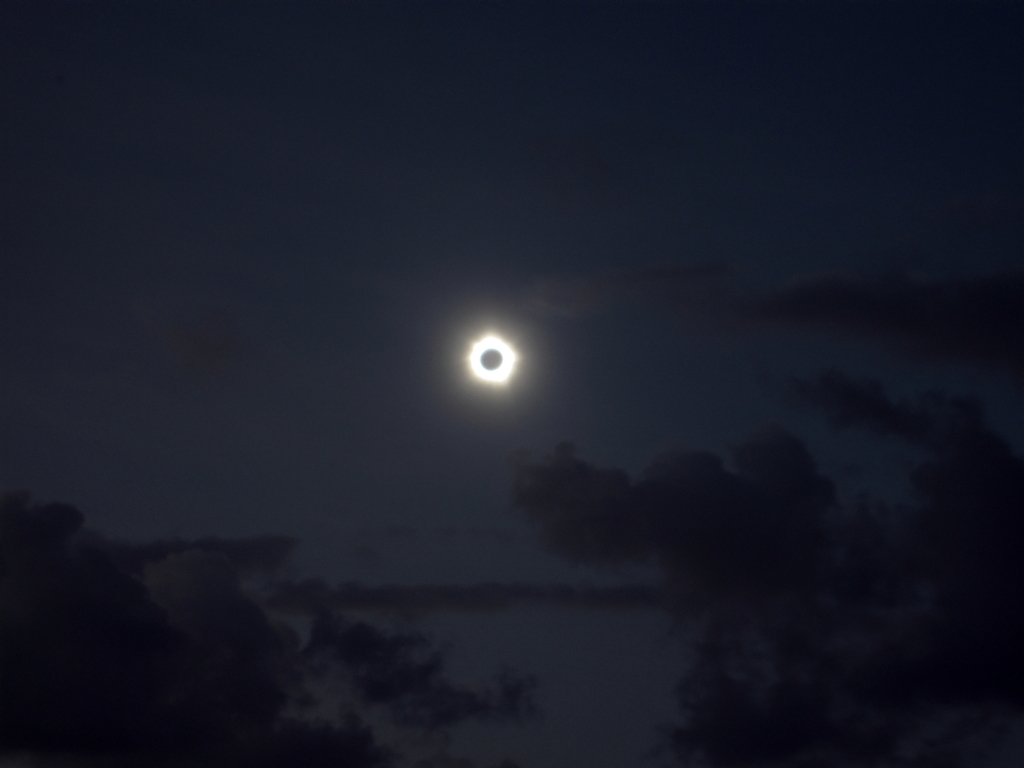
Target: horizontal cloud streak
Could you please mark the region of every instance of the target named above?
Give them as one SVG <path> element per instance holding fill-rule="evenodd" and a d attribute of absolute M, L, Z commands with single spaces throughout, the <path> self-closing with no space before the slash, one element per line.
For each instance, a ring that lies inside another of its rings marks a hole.
<path fill-rule="evenodd" d="M 753 299 L 748 310 L 754 318 L 793 327 L 817 328 L 889 342 L 906 351 L 930 358 L 955 360 L 1010 370 L 1017 378 L 1024 374 L 1024 273 L 1005 273 L 978 277 L 928 281 L 899 275 L 875 278 L 864 278 L 833 275 L 805 279 L 781 290 Z"/>
<path fill-rule="evenodd" d="M 512 584 L 385 586 L 372 587 L 354 583 L 343 584 L 333 588 L 317 578 L 299 582 L 279 584 L 266 602 L 270 609 L 287 613 L 314 613 L 320 610 L 381 612 L 405 615 L 420 615 L 439 612 L 493 612 L 528 606 L 546 606 L 606 610 L 625 610 L 658 608 L 664 606 L 661 589 L 644 586 L 593 587 L 589 586 Z"/>
<path fill-rule="evenodd" d="M 91 542 L 107 554 L 118 567 L 131 574 L 141 574 L 146 564 L 163 560 L 169 556 L 189 551 L 198 551 L 223 555 L 243 574 L 271 573 L 281 567 L 299 542 L 295 538 L 283 536 L 263 536 L 250 538 L 228 539 L 209 537 L 192 540 L 164 540 L 136 543 L 110 541 L 97 536 Z"/>
<path fill-rule="evenodd" d="M 1010 372 L 1019 381 L 1024 377 L 1024 272 L 1014 271 L 980 276 L 932 280 L 897 274 L 873 277 L 832 274 L 802 277 L 783 287 L 762 293 L 744 290 L 726 266 L 710 264 L 638 270 L 585 279 L 546 279 L 535 284 L 526 304 L 539 314 L 578 316 L 624 303 L 656 301 L 677 310 L 687 323 L 734 331 L 768 328 L 826 332 L 881 342 L 901 351 L 928 359 L 956 361 Z"/>

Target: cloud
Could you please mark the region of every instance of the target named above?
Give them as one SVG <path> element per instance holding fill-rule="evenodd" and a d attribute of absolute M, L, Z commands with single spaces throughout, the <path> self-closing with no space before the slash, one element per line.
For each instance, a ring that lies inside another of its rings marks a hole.
<path fill-rule="evenodd" d="M 829 275 L 803 279 L 781 290 L 755 298 L 748 311 L 757 319 L 786 326 L 824 329 L 890 343 L 905 351 L 936 359 L 950 359 L 1008 370 L 1018 377 L 1024 374 L 1024 271 L 978 277 L 935 280 L 914 279 L 900 275 L 872 278 Z"/>
<path fill-rule="evenodd" d="M 923 398 L 915 408 L 876 397 L 880 388 L 873 381 L 858 382 L 833 371 L 812 382 L 801 382 L 800 390 L 814 403 L 817 396 L 828 394 L 831 409 L 844 411 L 847 425 L 874 428 L 892 411 L 913 412 L 912 429 L 898 423 L 887 430 L 892 435 L 919 442 L 923 433 L 932 455 L 913 470 L 910 477 L 918 502 L 911 538 L 906 543 L 907 572 L 930 586 L 935 613 L 928 618 L 932 653 L 915 657 L 901 673 L 917 686 L 934 689 L 937 695 L 959 698 L 990 698 L 1024 709 L 1024 672 L 1015 649 L 1024 644 L 1024 562 L 1019 555 L 1024 547 L 1024 518 L 1021 514 L 1021 501 L 1024 497 L 1024 460 L 1014 455 L 1006 441 L 983 426 L 979 405 L 970 401 L 952 400 L 935 393 Z M 900 680 L 895 669 L 886 686 Z"/>
<path fill-rule="evenodd" d="M 791 377 L 788 387 L 790 398 L 822 410 L 835 428 L 858 426 L 880 435 L 895 436 L 934 447 L 938 447 L 948 442 L 951 434 L 981 429 L 982 419 L 979 405 L 970 399 L 949 399 L 937 392 L 921 396 L 916 403 L 907 401 L 892 402 L 879 382 L 873 381 L 856 381 L 836 369 L 828 369 L 813 380 Z"/>
<path fill-rule="evenodd" d="M 674 451 L 660 455 L 635 483 L 623 471 L 599 469 L 577 458 L 572 444 L 560 443 L 551 456 L 536 462 L 517 460 L 512 502 L 537 526 L 550 549 L 572 561 L 592 565 L 616 565 L 629 562 L 655 561 L 672 581 L 673 590 L 698 602 L 723 599 L 758 599 L 818 577 L 823 565 L 816 560 L 823 534 L 821 518 L 834 502 L 832 483 L 817 473 L 803 445 L 779 426 L 768 426 L 736 449 L 737 472 L 728 471 L 719 457 L 704 451 Z"/>
<path fill-rule="evenodd" d="M 310 640 L 302 655 L 315 665 L 325 662 L 338 662 L 351 677 L 354 687 L 366 703 L 387 705 L 397 724 L 421 726 L 432 729 L 448 726 L 467 719 L 486 720 L 519 720 L 534 713 L 530 694 L 535 681 L 506 672 L 501 673 L 496 690 L 477 692 L 451 685 L 442 679 L 442 659 L 438 652 L 430 649 L 424 636 L 410 633 L 389 635 L 364 622 L 349 623 L 325 612 L 318 616 L 313 625 Z"/>
<path fill-rule="evenodd" d="M 570 443 L 539 459 L 517 456 L 512 500 L 552 551 L 572 561 L 598 567 L 648 560 L 659 567 L 669 607 L 692 646 L 693 663 L 676 687 L 682 721 L 667 734 L 670 745 L 685 765 L 730 766 L 956 765 L 982 738 L 996 733 L 1010 715 L 1024 713 L 1024 669 L 1018 659 L 1024 640 L 1024 522 L 1019 511 L 1024 492 L 1024 462 L 984 425 L 978 406 L 932 394 L 914 402 L 892 402 L 876 382 L 856 382 L 833 370 L 814 381 L 793 383 L 797 396 L 824 409 L 836 423 L 911 441 L 926 452 L 910 478 L 917 499 L 909 509 L 897 510 L 880 503 L 843 504 L 799 440 L 777 425 L 760 430 L 734 448 L 731 465 L 704 451 L 675 451 L 661 455 L 635 480 L 620 470 L 598 468 L 578 458 Z"/>
<path fill-rule="evenodd" d="M 898 274 L 870 277 L 829 274 L 803 277 L 775 290 L 756 292 L 743 289 L 725 265 L 692 265 L 620 272 L 589 279 L 544 279 L 535 284 L 525 302 L 536 314 L 574 317 L 620 305 L 650 306 L 651 302 L 672 307 L 687 323 L 722 330 L 739 331 L 766 328 L 827 332 L 884 343 L 900 351 L 929 359 L 954 361 L 1010 372 L 1017 380 L 1024 380 L 1024 272 L 1014 271 L 982 276 L 932 280 Z"/>
<path fill-rule="evenodd" d="M 319 766 L 383 766 L 392 756 L 361 719 L 371 708 L 382 709 L 402 726 L 438 728 L 470 719 L 517 719 L 529 712 L 531 680 L 503 673 L 496 689 L 477 691 L 452 685 L 444 679 L 442 659 L 425 638 L 414 633 L 392 634 L 363 622 L 352 624 L 337 616 L 317 616 L 310 641 L 303 645 L 296 630 L 266 611 L 255 596 L 243 589 L 242 577 L 277 568 L 294 542 L 276 536 L 236 541 L 218 539 L 133 545 L 109 542 L 80 530 L 84 519 L 78 509 L 62 504 L 32 504 L 26 493 L 0 496 L 0 758 L 29 759 L 32 765 L 75 766 Z M 327 678 L 347 684 L 348 693 L 316 706 L 317 683 Z M 323 717 L 324 706 L 337 714 Z"/>

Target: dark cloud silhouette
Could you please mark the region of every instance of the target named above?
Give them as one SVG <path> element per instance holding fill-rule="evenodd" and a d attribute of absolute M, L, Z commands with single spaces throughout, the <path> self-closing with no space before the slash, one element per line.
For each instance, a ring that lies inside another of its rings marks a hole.
<path fill-rule="evenodd" d="M 823 411 L 833 426 L 837 428 L 860 426 L 877 434 L 895 436 L 937 448 L 949 442 L 950 435 L 981 429 L 982 419 L 979 404 L 971 399 L 950 399 L 939 393 L 930 393 L 920 396 L 916 402 L 890 400 L 881 384 L 875 381 L 856 381 L 837 369 L 828 369 L 813 380 L 794 377 L 789 380 L 788 392 L 792 399 L 815 407 Z"/>
<path fill-rule="evenodd" d="M 296 542 L 286 537 L 123 543 L 82 530 L 82 514 L 66 504 L 33 505 L 25 493 L 6 495 L 0 505 L 0 756 L 26 755 L 42 766 L 251 766 L 386 765 L 393 757 L 360 717 L 377 710 L 399 727 L 437 730 L 468 720 L 518 721 L 531 715 L 533 679 L 504 671 L 488 689 L 469 689 L 445 680 L 442 655 L 418 632 L 391 632 L 344 615 L 355 610 L 411 615 L 440 610 L 487 611 L 532 604 L 610 609 L 655 607 L 668 610 L 691 645 L 693 664 L 675 687 L 682 717 L 667 739 L 681 761 L 712 766 L 960 765 L 966 750 L 1024 709 L 1024 566 L 1023 461 L 986 426 L 978 404 L 936 393 L 894 402 L 879 384 L 829 370 L 812 380 L 791 379 L 790 396 L 823 412 L 837 428 L 861 428 L 913 444 L 920 459 L 909 477 L 915 503 L 898 509 L 878 502 L 844 503 L 799 439 L 776 424 L 763 428 L 733 448 L 730 462 L 708 452 L 676 450 L 660 454 L 639 477 L 589 464 L 566 442 L 541 459 L 515 453 L 513 501 L 554 553 L 596 568 L 649 561 L 661 576 L 659 586 L 571 587 L 562 585 L 368 586 L 281 581 L 275 575 Z M 308 641 L 282 619 L 287 615 L 312 618 Z M 244 578 L 269 575 L 270 593 L 251 594 Z M 319 703 L 313 694 L 327 681 L 336 698 Z M 423 763 L 460 765 L 458 757 L 440 756 Z"/>
<path fill-rule="evenodd" d="M 441 657 L 422 636 L 409 633 L 395 635 L 363 623 L 351 624 L 336 616 L 319 616 L 304 647 L 296 631 L 267 612 L 242 586 L 242 576 L 279 566 L 293 541 L 274 537 L 236 541 L 216 539 L 134 545 L 105 542 L 99 535 L 81 533 L 82 514 L 67 504 L 32 504 L 26 493 L 5 495 L 0 502 L 0 756 L 27 756 L 40 765 L 349 766 L 384 766 L 391 758 L 359 716 L 365 707 L 382 707 L 401 725 L 437 728 L 469 719 L 515 719 L 530 711 L 530 680 L 504 673 L 496 690 L 479 692 L 454 686 L 444 680 Z M 330 720 L 302 715 L 317 704 L 309 685 L 325 676 L 348 681 L 351 695 L 336 704 L 339 715 Z"/>
<path fill-rule="evenodd" d="M 724 265 L 693 265 L 639 270 L 586 279 L 545 279 L 536 283 L 527 298 L 527 306 L 539 314 L 577 316 L 618 304 L 656 301 L 676 309 L 687 322 L 728 331 L 764 327 L 825 331 L 886 343 L 905 353 L 938 360 L 953 360 L 1010 372 L 1017 380 L 1024 381 L 1024 272 L 1017 271 L 983 276 L 932 280 L 895 274 L 872 278 L 832 274 L 804 277 L 773 291 L 758 293 L 743 290 Z"/>
<path fill-rule="evenodd" d="M 281 582 L 267 600 L 267 604 L 276 611 L 312 614 L 324 610 L 343 612 L 354 611 L 391 613 L 409 617 L 445 611 L 472 612 L 491 612 L 529 605 L 543 605 L 611 610 L 643 609 L 662 607 L 662 594 L 658 588 L 639 585 L 605 587 L 533 584 L 423 585 L 412 586 L 390 585 L 371 587 L 356 583 L 342 584 L 333 588 L 317 578 L 297 582 Z"/>
<path fill-rule="evenodd" d="M 518 455 L 512 499 L 553 551 L 573 561 L 602 567 L 647 560 L 658 564 L 673 613 L 693 646 L 693 664 L 676 688 L 683 720 L 668 736 L 673 749 L 685 764 L 720 766 L 958 765 L 983 737 L 996 733 L 1010 715 L 1024 711 L 1024 669 L 1017 650 L 1024 645 L 1024 535 L 1024 462 L 987 428 L 976 405 L 933 394 L 912 403 L 891 401 L 876 382 L 856 382 L 834 370 L 811 382 L 793 382 L 795 395 L 824 409 L 836 423 L 909 440 L 926 454 L 910 478 L 917 502 L 900 511 L 880 503 L 843 504 L 798 439 L 776 425 L 761 430 L 733 449 L 732 468 L 706 452 L 677 451 L 661 455 L 635 480 L 619 470 L 598 468 L 578 458 L 568 443 L 538 461 Z"/>
<path fill-rule="evenodd" d="M 678 594 L 684 594 L 698 601 L 759 598 L 820 576 L 822 565 L 817 559 L 823 535 L 820 519 L 834 502 L 832 483 L 817 473 L 803 445 L 779 426 L 767 427 L 736 450 L 738 472 L 728 471 L 718 457 L 706 452 L 675 451 L 659 456 L 636 483 L 622 471 L 598 469 L 576 457 L 572 444 L 561 443 L 550 457 L 539 462 L 517 461 L 513 501 L 540 530 L 550 549 L 573 561 L 588 564 L 618 564 L 652 559 L 659 563 Z"/>
<path fill-rule="evenodd" d="M 868 278 L 828 275 L 801 280 L 788 287 L 753 300 L 749 311 L 757 318 L 794 327 L 817 327 L 897 344 L 900 349 L 927 357 L 958 360 L 1010 370 L 1017 378 L 1024 374 L 1024 271 L 986 276 L 938 280 L 913 279 L 902 275 Z"/>
<path fill-rule="evenodd" d="M 1024 670 L 1014 650 L 1024 644 L 1024 560 L 1019 556 L 1024 546 L 1024 460 L 1014 455 L 1006 441 L 985 427 L 978 403 L 931 393 L 914 406 L 879 398 L 880 387 L 873 381 L 857 381 L 831 370 L 812 382 L 796 382 L 797 390 L 811 402 L 825 402 L 829 411 L 842 413 L 844 425 L 869 427 L 928 446 L 931 455 L 911 472 L 910 480 L 919 502 L 906 548 L 908 574 L 931 587 L 935 614 L 928 618 L 933 654 L 916 657 L 904 675 L 911 675 L 914 685 L 934 688 L 939 696 L 994 699 L 1024 708 Z M 890 420 L 892 412 L 911 414 L 912 419 Z M 900 679 L 894 670 L 888 685 Z"/>
<path fill-rule="evenodd" d="M 518 677 L 509 672 L 503 672 L 494 691 L 476 692 L 454 686 L 442 680 L 442 658 L 437 651 L 430 649 L 424 636 L 409 633 L 389 635 L 364 622 L 348 623 L 326 612 L 319 615 L 314 622 L 309 642 L 302 655 L 315 665 L 327 661 L 339 662 L 351 677 L 355 688 L 366 703 L 387 705 L 397 723 L 435 728 L 448 726 L 466 719 L 520 719 L 533 713 L 530 691 L 535 683 L 529 678 Z"/>

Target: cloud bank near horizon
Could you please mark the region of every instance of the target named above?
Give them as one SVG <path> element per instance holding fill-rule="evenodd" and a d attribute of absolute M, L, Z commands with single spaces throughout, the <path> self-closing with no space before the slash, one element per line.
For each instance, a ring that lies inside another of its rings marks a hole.
<path fill-rule="evenodd" d="M 978 403 L 931 393 L 914 400 L 893 401 L 880 384 L 829 369 L 814 379 L 791 379 L 789 397 L 823 412 L 836 429 L 861 429 L 914 446 L 920 460 L 909 476 L 916 502 L 894 507 L 880 500 L 840 498 L 802 441 L 777 423 L 763 427 L 735 447 L 729 461 L 706 451 L 675 450 L 658 455 L 639 477 L 581 460 L 570 443 L 561 443 L 547 456 L 514 455 L 513 503 L 547 548 L 568 561 L 606 572 L 628 563 L 649 563 L 658 582 L 604 587 L 534 584 L 331 586 L 318 579 L 286 580 L 278 574 L 297 541 L 281 536 L 125 543 L 83 529 L 82 514 L 67 504 L 34 504 L 24 492 L 4 495 L 0 504 L 0 756 L 29 756 L 39 766 L 289 766 L 401 764 L 402 757 L 379 736 L 372 721 L 430 734 L 469 721 L 521 722 L 533 715 L 533 677 L 502 672 L 482 690 L 455 685 L 444 677 L 444 657 L 418 632 L 388 630 L 356 615 L 371 614 L 414 618 L 441 611 L 483 613 L 529 606 L 599 610 L 660 610 L 672 618 L 694 661 L 675 687 L 680 717 L 667 739 L 678 760 L 712 766 L 912 765 L 958 766 L 1013 717 L 1024 713 L 1024 673 L 1017 658 L 1024 641 L 1024 519 L 1024 462 L 985 423 Z M 309 620 L 308 636 L 301 637 L 288 618 Z"/>
<path fill-rule="evenodd" d="M 304 641 L 293 627 L 266 610 L 242 582 L 247 575 L 271 572 L 280 566 L 294 542 L 281 536 L 229 541 L 212 537 L 194 542 L 115 543 L 81 530 L 83 515 L 74 507 L 59 503 L 33 504 L 25 493 L 0 497 L 0 757 L 28 759 L 38 766 L 243 766 L 247 768 L 344 765 L 354 768 L 393 765 L 399 756 L 379 739 L 368 723 L 376 716 L 403 728 L 431 732 L 467 721 L 518 721 L 531 715 L 533 680 L 503 671 L 490 688 L 476 690 L 452 684 L 444 678 L 443 658 L 424 636 L 414 632 L 393 632 L 322 610 L 310 615 L 310 636 Z M 326 685 L 334 691 L 330 698 L 318 693 Z"/>

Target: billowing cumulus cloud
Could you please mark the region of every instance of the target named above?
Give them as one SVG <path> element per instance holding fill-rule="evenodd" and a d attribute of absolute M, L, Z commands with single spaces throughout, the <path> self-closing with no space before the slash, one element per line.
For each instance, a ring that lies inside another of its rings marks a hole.
<path fill-rule="evenodd" d="M 599 567 L 640 560 L 657 563 L 679 628 L 692 641 L 693 664 L 676 687 L 682 718 L 668 739 L 684 764 L 719 766 L 959 765 L 962 754 L 1024 707 L 1024 677 L 1017 650 L 1024 645 L 1024 520 L 1019 513 L 1024 491 L 1024 462 L 983 424 L 977 406 L 931 394 L 914 403 L 893 403 L 877 383 L 855 381 L 834 370 L 813 381 L 793 382 L 795 396 L 824 409 L 836 423 L 909 440 L 927 453 L 910 478 L 917 502 L 899 511 L 878 503 L 843 504 L 799 440 L 777 425 L 762 429 L 735 448 L 730 465 L 710 453 L 677 451 L 658 456 L 640 477 L 588 464 L 566 443 L 538 461 L 519 456 L 512 499 L 551 550 L 572 561 Z"/>
<path fill-rule="evenodd" d="M 577 458 L 572 444 L 559 444 L 552 455 L 539 462 L 519 462 L 513 493 L 514 502 L 539 529 L 550 549 L 575 562 L 599 565 L 656 560 L 679 593 L 697 601 L 763 599 L 777 592 L 821 578 L 822 519 L 834 502 L 832 483 L 818 474 L 803 445 L 779 426 L 769 426 L 736 449 L 737 472 L 728 470 L 720 458 L 707 452 L 676 451 L 660 455 L 636 482 L 619 470 L 599 469 Z"/>
<path fill-rule="evenodd" d="M 26 494 L 8 494 L 0 504 L 0 757 L 21 758 L 33 765 L 100 766 L 176 765 L 213 766 L 381 766 L 389 763 L 393 754 L 379 743 L 360 717 L 375 709 L 387 713 L 396 724 L 437 729 L 469 719 L 516 719 L 529 713 L 531 681 L 504 672 L 494 690 L 475 691 L 450 684 L 443 678 L 442 658 L 423 637 L 413 633 L 393 634 L 365 623 L 351 623 L 336 615 L 318 615 L 307 643 L 289 625 L 269 614 L 243 586 L 244 575 L 269 571 L 279 564 L 293 542 L 273 537 L 236 541 L 216 539 L 136 545 L 115 544 L 81 531 L 82 514 L 63 504 L 32 504 Z M 327 678 L 347 686 L 348 693 L 333 702 L 316 701 L 316 683 Z"/>

